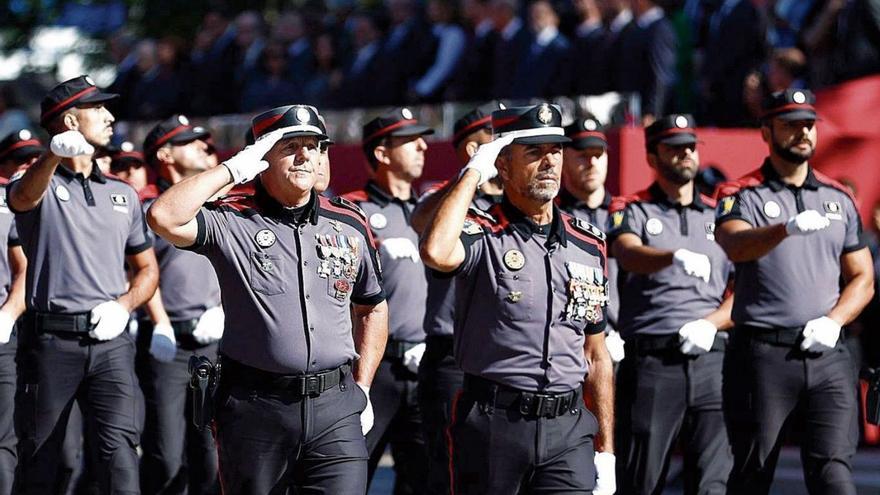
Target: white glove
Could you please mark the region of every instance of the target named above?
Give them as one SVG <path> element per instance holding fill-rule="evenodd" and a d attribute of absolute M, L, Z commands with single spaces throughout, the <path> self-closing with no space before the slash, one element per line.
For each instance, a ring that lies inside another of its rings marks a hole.
<path fill-rule="evenodd" d="M 488 143 L 481 145 L 462 170 L 460 176 L 472 169 L 477 171 L 480 175 L 479 186 L 497 176 L 498 171 L 495 165 L 496 158 L 502 149 L 513 141 L 513 136 L 508 136 L 502 138 L 496 139 Z"/>
<path fill-rule="evenodd" d="M 174 360 L 177 350 L 177 346 L 174 331 L 171 325 L 166 324 L 154 325 L 149 352 L 157 360 L 161 362 L 170 362 Z"/>
<path fill-rule="evenodd" d="M 605 344 L 611 358 L 614 363 L 619 363 L 625 358 L 624 342 L 619 333 L 614 330 L 610 330 L 605 338 Z"/>
<path fill-rule="evenodd" d="M 260 138 L 254 143 L 246 147 L 233 156 L 222 163 L 229 171 L 235 184 L 243 184 L 249 182 L 269 167 L 269 163 L 264 160 L 264 156 L 275 144 L 287 130 L 285 127 L 274 131 Z"/>
<path fill-rule="evenodd" d="M 12 317 L 12 315 L 5 311 L 0 311 L 0 345 L 8 343 L 11 337 L 11 334 L 16 321 L 16 319 Z"/>
<path fill-rule="evenodd" d="M 420 343 L 405 352 L 403 356 L 403 363 L 408 369 L 414 373 L 418 373 L 419 364 L 424 354 L 426 347 L 426 343 Z"/>
<path fill-rule="evenodd" d="M 361 412 L 360 417 L 362 429 L 362 433 L 365 437 L 374 425 L 374 416 L 373 409 L 371 404 L 369 392 L 371 388 L 357 383 L 357 385 L 362 390 L 366 397 L 367 401 L 366 405 L 363 411 Z"/>
<path fill-rule="evenodd" d="M 225 320 L 225 314 L 221 306 L 216 306 L 206 310 L 200 317 L 192 334 L 195 340 L 200 344 L 205 345 L 219 340 L 223 336 Z"/>
<path fill-rule="evenodd" d="M 785 225 L 787 235 L 808 235 L 818 231 L 824 229 L 830 225 L 830 220 L 825 216 L 815 210 L 807 210 L 790 218 Z"/>
<path fill-rule="evenodd" d="M 680 339 L 680 350 L 683 354 L 692 355 L 699 355 L 710 351 L 714 342 L 715 337 L 718 331 L 716 326 L 710 322 L 704 319 L 699 319 L 687 323 L 682 326 L 678 332 Z"/>
<path fill-rule="evenodd" d="M 596 484 L 593 490 L 593 495 L 613 495 L 616 491 L 616 459 L 614 454 L 605 452 L 596 452 L 594 456 L 594 463 L 596 468 L 597 476 Z"/>
<path fill-rule="evenodd" d="M 708 256 L 685 249 L 678 249 L 673 254 L 673 264 L 683 270 L 686 274 L 703 280 L 708 284 L 711 273 L 711 264 Z"/>
<path fill-rule="evenodd" d="M 826 316 L 808 321 L 802 333 L 804 337 L 800 345 L 801 349 L 806 351 L 821 352 L 835 348 L 839 338 L 842 326 L 832 319 Z"/>
<path fill-rule="evenodd" d="M 95 151 L 94 147 L 86 141 L 85 137 L 78 131 L 71 130 L 53 136 L 50 142 L 50 151 L 57 156 L 65 158 L 69 158 L 82 155 L 92 155 Z"/>
<path fill-rule="evenodd" d="M 130 317 L 130 313 L 118 302 L 111 300 L 100 304 L 91 310 L 90 323 L 96 326 L 89 332 L 89 336 L 96 340 L 105 341 L 110 340 L 118 336 L 127 329 Z"/>
<path fill-rule="evenodd" d="M 393 260 L 402 259 L 408 259 L 417 264 L 420 260 L 418 249 L 412 241 L 406 238 L 390 238 L 381 240 L 380 251 L 384 251 L 385 254 Z"/>

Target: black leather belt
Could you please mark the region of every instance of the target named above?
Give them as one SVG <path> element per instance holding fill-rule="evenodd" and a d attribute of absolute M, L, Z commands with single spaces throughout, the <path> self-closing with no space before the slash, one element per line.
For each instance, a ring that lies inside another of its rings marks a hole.
<path fill-rule="evenodd" d="M 176 339 L 184 339 L 191 336 L 198 323 L 199 319 L 195 319 L 176 321 L 172 321 L 171 325 L 174 331 Z"/>
<path fill-rule="evenodd" d="M 439 355 L 449 356 L 453 355 L 454 344 L 453 343 L 453 336 L 449 335 L 430 335 L 426 337 L 426 347 L 429 352 L 437 353 Z"/>
<path fill-rule="evenodd" d="M 28 311 L 25 316 L 28 325 L 33 327 L 38 333 L 72 333 L 76 334 L 87 333 L 93 328 L 90 322 L 90 312 L 78 313 L 60 313 L 33 311 Z"/>
<path fill-rule="evenodd" d="M 420 343 L 421 342 L 414 342 L 395 340 L 389 339 L 386 344 L 384 355 L 384 359 L 401 359 L 404 357 L 404 353 L 408 351 Z"/>
<path fill-rule="evenodd" d="M 637 353 L 646 354 L 674 351 L 678 353 L 681 343 L 680 335 L 676 334 L 651 336 L 653 335 L 644 335 L 633 337 L 633 344 Z M 725 350 L 727 345 L 728 337 L 727 332 L 718 332 L 715 336 L 712 346 L 709 352 L 717 352 Z"/>
<path fill-rule="evenodd" d="M 578 408 L 581 395 L 579 390 L 557 393 L 532 392 L 519 390 L 472 375 L 465 375 L 463 388 L 465 392 L 478 403 L 485 406 L 508 410 L 517 410 L 525 417 L 535 418 L 540 417 L 554 418 L 566 414 Z"/>
<path fill-rule="evenodd" d="M 251 367 L 229 358 L 221 355 L 221 380 L 230 384 L 261 390 L 270 390 L 289 391 L 301 396 L 315 397 L 326 391 L 338 386 L 344 379 L 345 375 L 350 373 L 351 367 L 348 363 L 333 369 L 311 374 L 289 375 L 275 373 Z"/>

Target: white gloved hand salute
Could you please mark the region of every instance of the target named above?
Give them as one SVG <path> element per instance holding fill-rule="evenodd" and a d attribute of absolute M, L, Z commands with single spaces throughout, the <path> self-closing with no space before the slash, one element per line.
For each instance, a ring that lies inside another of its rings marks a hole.
<path fill-rule="evenodd" d="M 370 399 L 370 387 L 357 383 L 357 385 L 362 390 L 366 397 L 367 402 L 363 411 L 361 412 L 360 417 L 362 429 L 362 433 L 365 437 L 374 425 L 374 414 Z"/>
<path fill-rule="evenodd" d="M 514 138 L 513 135 L 496 139 L 488 143 L 481 145 L 462 170 L 461 176 L 468 170 L 476 170 L 480 175 L 479 186 L 497 176 L 498 172 L 495 163 L 497 157 L 501 150 L 512 142 Z"/>
<path fill-rule="evenodd" d="M 683 354 L 692 355 L 699 355 L 710 351 L 714 342 L 717 331 L 717 327 L 706 319 L 699 319 L 685 324 L 680 328 L 679 333 L 681 343 L 680 350 Z"/>
<path fill-rule="evenodd" d="M 708 256 L 685 249 L 678 249 L 673 254 L 673 264 L 683 270 L 687 275 L 699 278 L 708 283 L 710 279 L 711 271 L 711 263 Z"/>
<path fill-rule="evenodd" d="M 169 362 L 173 361 L 176 355 L 177 349 L 176 339 L 174 333 L 173 327 L 168 324 L 158 324 L 154 326 L 149 352 L 155 359 L 161 362 Z"/>
<path fill-rule="evenodd" d="M 264 159 L 265 154 L 279 141 L 286 131 L 283 127 L 261 137 L 254 143 L 246 147 L 221 164 L 229 170 L 234 184 L 243 184 L 252 180 L 258 175 L 267 169 L 270 165 Z"/>
<path fill-rule="evenodd" d="M 799 347 L 804 351 L 821 352 L 835 348 L 839 339 L 841 331 L 841 325 L 834 320 L 826 316 L 808 321 L 802 331 L 803 339 Z"/>
<path fill-rule="evenodd" d="M 110 300 L 100 304 L 91 310 L 90 323 L 95 326 L 89 333 L 90 337 L 102 341 L 110 340 L 120 335 L 127 328 L 130 316 L 130 313 L 120 304 L 114 300 Z"/>
<path fill-rule="evenodd" d="M 597 473 L 597 478 L 595 487 L 593 491 L 593 495 L 614 495 L 617 489 L 616 482 L 616 459 L 614 454 L 606 452 L 596 452 L 594 456 L 594 462 Z"/>
<path fill-rule="evenodd" d="M 78 131 L 74 130 L 70 130 L 53 136 L 50 142 L 50 151 L 57 156 L 65 158 L 70 158 L 82 155 L 92 155 L 95 151 L 94 147 L 86 141 L 85 137 Z"/>
<path fill-rule="evenodd" d="M 808 235 L 826 228 L 830 225 L 830 220 L 825 216 L 815 210 L 807 210 L 790 218 L 785 225 L 787 235 Z"/>
<path fill-rule="evenodd" d="M 208 344 L 220 340 L 224 332 L 225 318 L 225 314 L 221 306 L 216 306 L 206 310 L 200 317 L 192 334 L 194 339 L 200 344 Z"/>

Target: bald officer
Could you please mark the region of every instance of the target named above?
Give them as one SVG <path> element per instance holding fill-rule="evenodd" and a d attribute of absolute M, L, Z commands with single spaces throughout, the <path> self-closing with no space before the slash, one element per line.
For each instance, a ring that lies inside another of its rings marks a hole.
<path fill-rule="evenodd" d="M 716 238 L 736 266 L 735 296 L 732 316 L 735 326 L 725 379 L 731 395 L 726 398 L 735 462 L 729 485 L 729 494 L 768 494 L 788 421 L 796 421 L 808 491 L 812 494 L 855 494 L 851 461 L 856 451 L 858 427 L 857 381 L 841 328 L 852 321 L 872 298 L 874 281 L 871 256 L 861 237 L 861 220 L 849 190 L 814 170 L 809 163 L 818 142 L 813 94 L 806 90 L 787 90 L 772 94 L 764 103 L 761 132 L 770 154 L 759 169 L 734 182 L 719 187 Z"/>
<path fill-rule="evenodd" d="M 252 127 L 256 142 L 219 166 L 172 186 L 159 197 L 147 214 L 152 228 L 161 236 L 178 247 L 193 250 L 207 257 L 218 275 L 226 318 L 220 353 L 220 379 L 214 424 L 223 491 L 238 494 L 286 493 L 289 487 L 300 493 L 366 493 L 368 455 L 364 438 L 372 420 L 368 391 L 387 339 L 387 311 L 372 237 L 362 213 L 348 202 L 328 200 L 314 192 L 315 170 L 320 158 L 319 142 L 327 137 L 312 107 L 293 105 L 271 110 L 255 117 Z M 254 196 L 239 195 L 201 206 L 230 183 L 247 183 L 259 175 Z"/>
<path fill-rule="evenodd" d="M 41 123 L 52 136 L 50 151 L 8 186 L 8 205 L 16 214 L 16 224 L 28 262 L 26 293 L 27 310 L 20 342 L 23 353 L 20 413 L 21 420 L 19 493 L 49 494 L 55 484 L 59 453 L 72 404 L 75 399 L 95 426 L 94 448 L 98 456 L 96 476 L 103 492 L 137 493 L 139 489 L 137 448 L 143 416 L 141 395 L 134 372 L 134 343 L 127 329 L 130 312 L 151 297 L 157 286 L 158 269 L 136 191 L 123 181 L 103 174 L 93 160 L 96 146 L 106 146 L 112 135 L 113 116 L 103 105 L 116 97 L 98 89 L 87 75 L 56 85 L 42 101 Z M 131 275 L 126 276 L 126 263 Z"/>
<path fill-rule="evenodd" d="M 594 226 L 559 211 L 552 202 L 558 192 L 562 165 L 562 144 L 569 141 L 563 134 L 559 107 L 544 104 L 496 111 L 492 115 L 494 140 L 479 149 L 441 203 L 434 221 L 423 237 L 421 253 L 429 267 L 456 277 L 456 326 L 454 334 L 456 360 L 465 373 L 463 391 L 457 396 L 449 431 L 453 492 L 467 494 L 506 493 L 614 493 L 612 364 L 604 343 L 606 292 L 604 235 Z M 502 177 L 504 196 L 503 202 L 484 213 L 469 209 L 477 187 L 497 173 Z M 586 396 L 598 416 L 583 407 Z M 594 465 L 594 446 L 600 452 Z"/>
<path fill-rule="evenodd" d="M 722 368 L 727 334 L 721 331 L 733 326 L 729 316 L 733 298 L 724 296 L 733 267 L 714 239 L 714 200 L 701 195 L 693 180 L 700 166 L 696 132 L 690 115 L 672 114 L 660 118 L 645 130 L 647 161 L 656 177 L 649 189 L 614 201 L 609 242 L 622 271 L 619 282 L 620 304 L 619 330 L 629 349 L 617 373 L 618 442 L 620 493 L 652 495 L 664 491 L 667 464 L 678 439 L 683 446 L 686 469 L 685 493 L 724 494 L 732 460 L 722 409 Z"/>

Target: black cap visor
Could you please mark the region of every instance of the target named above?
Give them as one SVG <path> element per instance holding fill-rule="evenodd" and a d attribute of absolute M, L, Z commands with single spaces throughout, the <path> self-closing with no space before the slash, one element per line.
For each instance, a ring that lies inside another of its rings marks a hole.
<path fill-rule="evenodd" d="M 417 124 L 404 126 L 394 130 L 387 134 L 388 136 L 399 137 L 406 137 L 420 135 L 430 135 L 434 134 L 435 130 L 425 125 Z"/>
<path fill-rule="evenodd" d="M 551 144 L 557 143 L 562 144 L 570 143 L 571 139 L 563 135 L 549 134 L 544 135 L 528 136 L 513 139 L 512 144 L 528 145 Z"/>
<path fill-rule="evenodd" d="M 77 106 L 89 104 L 101 103 L 114 100 L 120 97 L 118 94 L 110 93 L 106 93 L 99 91 L 86 95 L 78 99 L 74 102 L 72 106 Z"/>
<path fill-rule="evenodd" d="M 198 139 L 205 139 L 210 137 L 210 133 L 206 131 L 199 132 L 191 128 L 192 129 L 187 129 L 172 137 L 166 142 L 176 145 L 183 145 Z"/>
<path fill-rule="evenodd" d="M 572 140 L 568 146 L 578 150 L 583 150 L 588 148 L 595 147 L 607 148 L 607 142 L 601 138 L 597 137 L 589 136 L 591 137 L 586 137 Z"/>
<path fill-rule="evenodd" d="M 818 120 L 816 112 L 813 110 L 804 108 L 780 113 L 775 115 L 771 115 L 770 118 L 777 118 L 788 121 L 809 120 Z"/>
<path fill-rule="evenodd" d="M 696 135 L 691 133 L 684 132 L 682 133 L 678 133 L 663 137 L 660 138 L 655 141 L 656 143 L 660 143 L 672 146 L 684 145 L 689 144 L 697 144 L 698 142 Z"/>
<path fill-rule="evenodd" d="M 23 161 L 33 157 L 41 155 L 45 150 L 43 146 L 27 145 L 29 146 L 24 146 L 5 153 L 0 153 L 0 161 L 14 160 L 15 161 Z"/>

